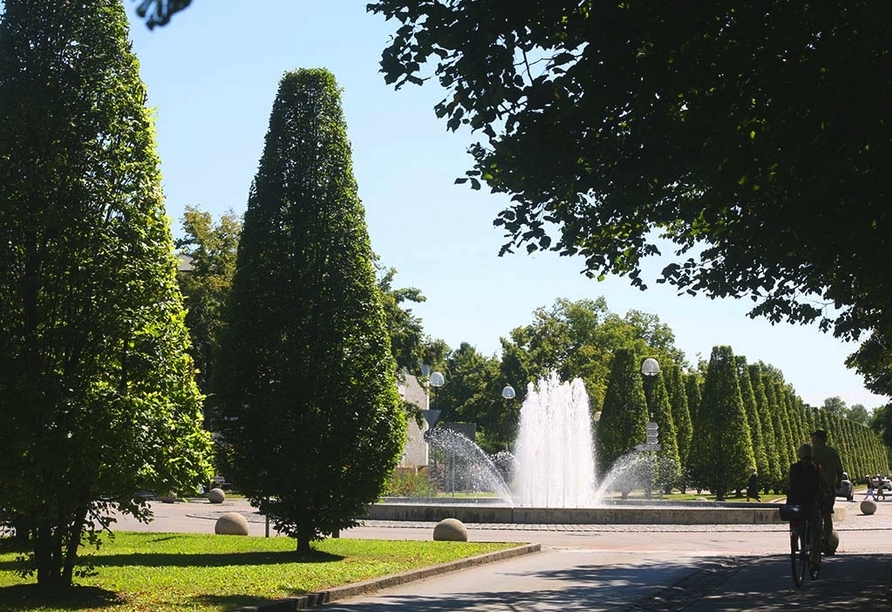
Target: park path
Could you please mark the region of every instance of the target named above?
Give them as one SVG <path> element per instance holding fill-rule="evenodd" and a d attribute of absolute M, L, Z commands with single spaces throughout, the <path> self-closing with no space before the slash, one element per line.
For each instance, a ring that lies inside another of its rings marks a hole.
<path fill-rule="evenodd" d="M 861 515 L 857 501 L 840 503 L 847 511 L 846 521 L 837 525 L 841 539 L 839 554 L 826 560 L 819 580 L 794 588 L 790 575 L 787 538 L 784 525 L 709 526 L 585 525 L 468 525 L 470 540 L 540 543 L 541 552 L 458 571 L 326 604 L 321 609 L 330 612 L 487 612 L 548 611 L 685 612 L 798 610 L 887 611 L 892 570 L 892 502 L 880 502 L 876 515 Z M 117 528 L 127 530 L 213 532 L 214 519 L 227 510 L 248 515 L 252 535 L 264 535 L 265 523 L 244 502 L 227 500 L 222 506 L 199 502 L 154 505 L 156 521 L 142 526 L 124 518 Z M 369 522 L 363 527 L 342 531 L 342 538 L 431 539 L 433 524 Z"/>

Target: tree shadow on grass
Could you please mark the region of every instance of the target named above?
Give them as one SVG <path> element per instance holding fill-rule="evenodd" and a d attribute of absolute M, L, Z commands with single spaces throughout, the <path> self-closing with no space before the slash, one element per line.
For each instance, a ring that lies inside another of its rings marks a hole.
<path fill-rule="evenodd" d="M 0 554 L 17 553 L 26 552 L 30 550 L 30 543 L 22 540 L 11 537 L 0 537 Z"/>
<path fill-rule="evenodd" d="M 298 553 L 294 551 L 268 551 L 263 552 L 205 553 L 145 553 L 98 555 L 87 558 L 95 569 L 100 570 L 104 567 L 123 567 L 127 566 L 148 567 L 215 567 L 249 565 L 273 565 L 287 563 L 330 563 L 343 560 L 344 556 L 318 551 L 312 551 L 308 553 Z"/>
<path fill-rule="evenodd" d="M 117 593 L 96 587 L 74 586 L 69 588 L 56 590 L 48 590 L 35 584 L 25 584 L 5 587 L 0 587 L 0 612 L 24 612 L 49 608 L 56 608 L 68 610 L 78 610 L 108 608 L 127 603 Z"/>

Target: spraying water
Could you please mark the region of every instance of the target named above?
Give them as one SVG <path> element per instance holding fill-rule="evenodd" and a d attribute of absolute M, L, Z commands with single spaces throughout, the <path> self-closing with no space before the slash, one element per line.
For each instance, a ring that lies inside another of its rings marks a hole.
<path fill-rule="evenodd" d="M 501 471 L 492 458 L 487 455 L 480 447 L 461 433 L 446 428 L 434 428 L 426 438 L 430 444 L 444 453 L 443 461 L 439 463 L 434 476 L 435 485 L 442 491 L 453 494 L 457 491 L 474 493 L 479 492 L 491 492 L 507 503 L 512 504 L 512 496 Z"/>
<path fill-rule="evenodd" d="M 591 507 L 596 506 L 594 449 L 588 398 L 583 382 L 578 378 L 569 383 L 562 383 L 555 372 L 548 377 L 528 386 L 527 397 L 521 409 L 519 429 L 515 446 L 516 472 L 512 488 L 517 505 L 529 507 Z"/>
<path fill-rule="evenodd" d="M 588 397 L 583 382 L 579 379 L 563 384 L 555 372 L 529 386 L 526 400 L 521 408 L 519 428 L 514 454 L 503 451 L 490 457 L 477 445 L 460 433 L 448 429 L 434 428 L 426 438 L 437 452 L 432 453 L 432 481 L 439 490 L 453 497 L 458 493 L 489 492 L 508 505 L 547 508 L 582 508 L 597 507 L 613 492 L 627 492 L 642 488 L 659 473 L 669 473 L 651 453 L 633 452 L 620 458 L 609 472 L 596 481 L 595 452 Z"/>

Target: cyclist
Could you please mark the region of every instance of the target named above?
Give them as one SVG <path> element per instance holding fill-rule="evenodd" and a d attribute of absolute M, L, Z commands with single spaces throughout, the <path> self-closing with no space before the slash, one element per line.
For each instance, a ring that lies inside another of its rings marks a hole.
<path fill-rule="evenodd" d="M 820 494 L 825 481 L 820 466 L 814 462 L 812 445 L 802 444 L 797 450 L 798 461 L 791 465 L 788 476 L 787 503 L 801 506 L 803 510 L 803 515 L 811 524 L 811 565 L 813 570 L 819 570 L 821 562 L 821 550 L 822 536 L 820 504 Z M 797 522 L 791 522 L 791 529 L 801 529 L 802 525 Z"/>

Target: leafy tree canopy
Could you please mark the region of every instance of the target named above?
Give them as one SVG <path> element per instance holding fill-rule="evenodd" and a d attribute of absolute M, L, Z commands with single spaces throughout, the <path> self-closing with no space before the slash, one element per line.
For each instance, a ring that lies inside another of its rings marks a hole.
<path fill-rule="evenodd" d="M 659 5 L 558 0 L 479 0 L 377 0 L 366 9 L 400 23 L 380 62 L 386 81 L 399 87 L 436 78 L 447 94 L 434 110 L 453 131 L 465 125 L 484 137 L 471 151 L 475 162 L 464 181 L 512 196 L 512 203 L 494 222 L 507 231 L 503 251 L 548 249 L 583 258 L 588 275 L 625 274 L 642 289 L 641 260 L 659 253 L 670 259 L 656 282 L 667 282 L 688 293 L 720 297 L 751 297 L 756 304 L 750 314 L 774 321 L 813 322 L 843 338 L 858 339 L 867 331 L 868 342 L 846 362 L 862 374 L 870 391 L 892 396 L 892 315 L 887 296 L 892 294 L 892 273 L 885 264 L 892 224 L 886 177 L 891 139 L 887 111 L 892 63 L 888 33 L 892 4 L 861 0 L 833 5 L 770 3 L 701 4 L 692 10 L 669 3 Z M 190 0 L 142 0 L 138 10 L 150 27 L 165 23 Z"/>
<path fill-rule="evenodd" d="M 848 413 L 848 408 L 845 402 L 838 396 L 833 396 L 825 399 L 822 406 L 823 409 L 832 414 L 838 416 L 843 417 Z"/>
<path fill-rule="evenodd" d="M 639 354 L 653 356 L 664 366 L 683 363 L 684 355 L 675 345 L 674 333 L 657 316 L 633 310 L 621 316 L 609 311 L 605 298 L 574 301 L 559 298 L 550 309 L 540 308 L 533 313 L 534 321 L 529 325 L 512 329 L 510 343 L 526 351 L 524 362 L 531 381 L 544 376 L 551 371 L 557 371 L 563 380 L 583 379 L 590 397 L 593 411 L 599 410 L 603 402 L 614 352 L 620 348 L 627 348 Z"/>
<path fill-rule="evenodd" d="M 871 418 L 871 414 L 863 404 L 854 404 L 849 409 L 846 418 L 862 425 L 869 425 Z"/>
<path fill-rule="evenodd" d="M 151 29 L 158 25 L 162 26 L 166 25 L 174 14 L 186 8 L 191 4 L 191 0 L 135 0 L 139 3 L 136 9 L 138 16 L 146 20 L 146 25 Z"/>
<path fill-rule="evenodd" d="M 421 319 L 412 313 L 412 309 L 405 306 L 406 302 L 423 303 L 426 299 L 419 289 L 414 287 L 395 288 L 393 283 L 397 270 L 392 267 L 384 269 L 380 268 L 377 283 L 386 319 L 388 332 L 391 342 L 391 352 L 398 368 L 406 368 L 415 375 L 419 373 L 419 364 L 423 361 L 424 341 L 423 327 Z"/>
<path fill-rule="evenodd" d="M 584 258 L 588 275 L 625 274 L 642 289 L 641 259 L 660 253 L 659 235 L 675 246 L 660 279 L 684 291 L 716 297 L 750 296 L 756 303 L 751 315 L 795 322 L 817 321 L 840 337 L 856 338 L 867 329 L 891 338 L 892 273 L 886 264 L 892 232 L 892 209 L 888 205 L 888 172 L 892 124 L 887 120 L 892 58 L 888 33 L 892 4 L 860 1 L 828 6 L 787 2 L 679 5 L 533 0 L 506 3 L 495 0 L 378 0 L 367 8 L 401 24 L 381 60 L 385 80 L 398 87 L 435 78 L 448 93 L 435 110 L 453 131 L 467 125 L 485 138 L 471 149 L 475 163 L 466 180 L 512 196 L 512 204 L 495 220 L 507 233 L 503 251 L 548 249 Z"/>
<path fill-rule="evenodd" d="M 203 392 L 207 392 L 212 374 L 224 310 L 229 294 L 235 269 L 238 244 L 241 231 L 241 219 L 231 211 L 225 212 L 215 224 L 210 213 L 187 207 L 182 219 L 183 238 L 176 240 L 180 263 L 177 277 L 188 310 L 186 321 L 192 340 L 192 354 L 196 364 L 199 386 Z"/>

